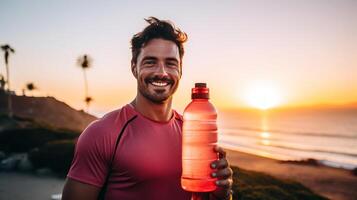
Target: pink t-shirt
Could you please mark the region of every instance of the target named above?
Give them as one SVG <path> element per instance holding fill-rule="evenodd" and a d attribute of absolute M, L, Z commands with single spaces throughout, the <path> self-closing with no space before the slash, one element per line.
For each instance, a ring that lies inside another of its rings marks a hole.
<path fill-rule="evenodd" d="M 170 121 L 164 123 L 151 120 L 145 117 L 138 112 L 129 104 L 122 108 L 109 113 L 102 118 L 91 123 L 80 136 L 77 143 L 74 157 L 71 167 L 67 176 L 72 179 L 102 188 L 109 170 L 109 166 L 114 152 L 117 138 L 121 134 L 120 138 L 112 165 L 111 174 L 108 180 L 107 190 L 105 194 L 105 199 L 112 200 L 137 200 L 141 199 L 154 200 L 166 199 L 175 200 L 189 200 L 191 193 L 185 191 L 181 188 L 180 179 L 182 167 L 181 164 L 181 147 L 182 117 L 174 111 L 174 115 Z"/>

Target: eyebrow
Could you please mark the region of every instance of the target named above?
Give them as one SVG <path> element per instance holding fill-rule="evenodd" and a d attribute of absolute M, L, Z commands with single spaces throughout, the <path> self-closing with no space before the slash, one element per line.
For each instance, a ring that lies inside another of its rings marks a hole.
<path fill-rule="evenodd" d="M 157 58 L 152 56 L 147 56 L 143 58 L 142 61 L 149 60 L 157 60 Z"/>

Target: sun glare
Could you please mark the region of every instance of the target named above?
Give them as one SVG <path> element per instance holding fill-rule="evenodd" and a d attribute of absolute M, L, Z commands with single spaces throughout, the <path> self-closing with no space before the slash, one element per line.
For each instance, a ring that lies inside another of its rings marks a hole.
<path fill-rule="evenodd" d="M 255 108 L 259 109 L 264 110 L 278 106 L 281 102 L 281 95 L 279 91 L 274 87 L 270 85 L 264 84 L 260 84 L 262 85 L 256 85 L 253 87 L 249 88 L 246 93 L 246 97 L 245 99 L 247 104 Z"/>

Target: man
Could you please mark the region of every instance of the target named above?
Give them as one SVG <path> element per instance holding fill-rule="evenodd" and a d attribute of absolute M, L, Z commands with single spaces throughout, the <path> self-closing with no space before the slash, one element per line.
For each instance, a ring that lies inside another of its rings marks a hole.
<path fill-rule="evenodd" d="M 137 96 L 132 102 L 119 109 L 107 114 L 102 118 L 90 124 L 81 135 L 77 143 L 74 157 L 63 192 L 63 200 L 97 200 L 99 196 L 111 200 L 149 199 L 156 200 L 164 199 L 177 200 L 190 200 L 191 193 L 183 190 L 180 185 L 181 167 L 181 146 L 182 116 L 172 109 L 172 97 L 178 87 L 182 72 L 182 60 L 184 52 L 183 44 L 187 39 L 187 35 L 168 22 L 152 17 L 146 20 L 149 24 L 145 29 L 134 36 L 131 41 L 132 49 L 131 71 L 137 80 Z M 211 167 L 216 169 L 212 176 L 218 178 L 217 185 L 217 190 L 209 194 L 209 200 L 231 199 L 232 172 L 225 157 L 225 153 L 219 146 L 214 150 L 219 153 L 220 159 L 212 163 Z"/>

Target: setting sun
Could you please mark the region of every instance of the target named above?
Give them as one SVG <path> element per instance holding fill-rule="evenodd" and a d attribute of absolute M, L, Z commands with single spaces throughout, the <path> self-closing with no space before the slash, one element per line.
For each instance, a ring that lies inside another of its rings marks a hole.
<path fill-rule="evenodd" d="M 281 102 L 281 95 L 278 89 L 275 87 L 271 85 L 265 84 L 258 84 L 260 85 L 255 85 L 251 87 L 246 91 L 245 100 L 247 104 L 255 108 L 261 109 L 264 110 L 274 107 L 280 104 Z"/>

